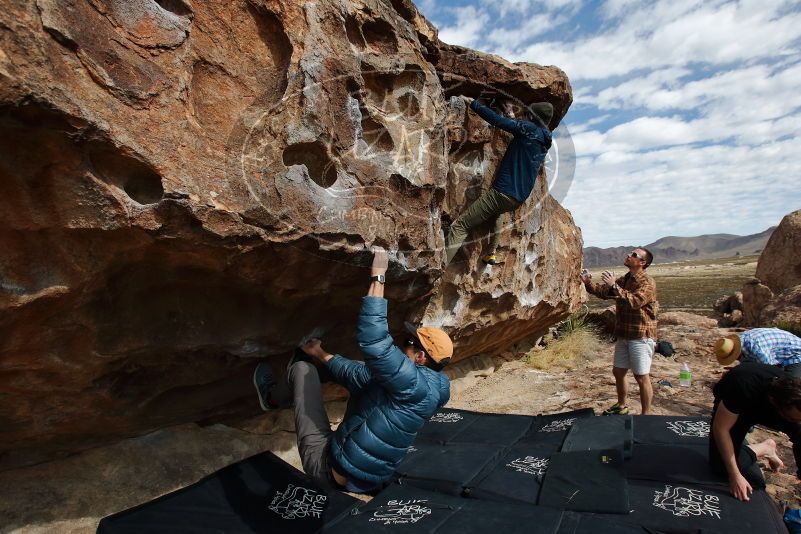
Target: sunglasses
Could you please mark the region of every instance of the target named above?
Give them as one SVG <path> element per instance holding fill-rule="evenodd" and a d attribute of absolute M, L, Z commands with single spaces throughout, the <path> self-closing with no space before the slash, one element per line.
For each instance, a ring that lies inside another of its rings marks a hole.
<path fill-rule="evenodd" d="M 643 257 L 639 255 L 636 251 L 632 251 L 629 255 L 629 257 L 630 257 L 638 259 L 644 259 Z"/>

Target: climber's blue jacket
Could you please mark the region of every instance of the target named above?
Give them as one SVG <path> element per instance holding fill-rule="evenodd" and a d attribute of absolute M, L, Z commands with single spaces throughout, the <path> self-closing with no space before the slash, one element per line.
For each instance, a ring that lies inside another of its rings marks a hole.
<path fill-rule="evenodd" d="M 336 381 L 349 389 L 357 408 L 339 426 L 331 442 L 331 453 L 335 466 L 342 474 L 360 481 L 379 483 L 389 479 L 415 439 L 417 432 L 435 412 L 449 400 L 450 384 L 445 374 L 414 364 L 394 343 L 387 326 L 387 302 L 384 298 L 367 296 L 363 298 L 358 324 L 357 339 L 364 356 L 364 363 L 350 360 L 337 354 L 327 364 Z"/>
<path fill-rule="evenodd" d="M 475 99 L 471 102 L 470 107 L 489 124 L 502 129 L 514 135 L 497 169 L 492 187 L 498 191 L 507 195 L 521 202 L 525 202 L 533 189 L 535 181 L 545 157 L 552 143 L 552 136 L 550 131 L 546 128 L 527 120 L 517 119 L 511 119 L 496 113 L 491 109 Z"/>

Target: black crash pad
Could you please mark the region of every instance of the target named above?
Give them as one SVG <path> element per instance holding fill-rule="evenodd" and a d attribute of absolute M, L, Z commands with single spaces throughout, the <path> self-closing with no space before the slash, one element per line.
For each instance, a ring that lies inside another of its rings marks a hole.
<path fill-rule="evenodd" d="M 396 469 L 396 480 L 403 485 L 409 485 L 454 495 L 461 495 L 469 482 L 479 477 L 494 466 L 505 450 L 503 446 L 482 444 L 460 443 L 442 444 L 417 440 Z"/>
<path fill-rule="evenodd" d="M 455 436 L 467 428 L 483 414 L 464 410 L 452 409 L 439 409 L 418 432 L 417 438 L 423 440 L 444 443 L 451 441 Z"/>
<path fill-rule="evenodd" d="M 630 480 L 647 480 L 678 483 L 686 483 L 729 486 L 727 476 L 714 472 L 711 468 L 709 462 L 709 450 L 707 446 L 658 445 L 638 444 L 635 448 L 635 453 L 632 458 L 625 463 L 626 477 Z"/>
<path fill-rule="evenodd" d="M 581 418 L 590 418 L 594 417 L 594 413 L 592 409 L 583 409 L 573 411 L 547 415 L 539 415 L 527 433 L 518 440 L 518 444 L 528 444 L 545 447 L 550 447 L 555 452 L 560 450 L 563 442 L 574 422 Z"/>
<path fill-rule="evenodd" d="M 662 482 L 637 480 L 629 482 L 629 495 L 632 512 L 626 516 L 609 516 L 657 530 L 672 532 L 695 532 L 700 531 L 714 533 L 746 532 L 755 534 L 772 533 L 786 533 L 786 528 L 770 497 L 763 491 L 755 491 L 748 502 L 741 502 L 730 495 L 728 488 L 717 486 L 706 486 L 680 483 L 674 484 Z"/>
<path fill-rule="evenodd" d="M 511 534 L 536 532 L 546 534 L 557 534 L 562 516 L 562 511 L 544 507 L 482 501 L 455 497 L 408 486 L 391 485 L 369 502 L 364 504 L 325 529 L 326 534 L 398 533 L 445 534 L 477 534 L 496 533 Z"/>
<path fill-rule="evenodd" d="M 633 422 L 631 416 L 609 416 L 603 417 L 580 418 L 575 421 L 567 435 L 561 449 L 563 452 L 587 450 L 604 450 L 615 449 L 620 450 L 625 458 L 631 458 L 633 446 Z"/>
<path fill-rule="evenodd" d="M 626 514 L 629 510 L 627 483 L 624 475 L 622 454 L 618 449 L 604 451 L 580 451 L 556 453 L 551 456 L 540 495 L 539 504 L 569 510 L 602 513 L 611 513 Z"/>
<path fill-rule="evenodd" d="M 328 522 L 347 512 L 360 501 L 342 492 L 323 489 L 304 474 L 271 453 L 266 452 L 231 465 L 187 487 L 131 509 L 112 515 L 101 520 L 97 530 L 98 534 L 185 533 L 284 533 L 301 534 L 318 532 Z"/>
<path fill-rule="evenodd" d="M 491 470 L 468 484 L 467 495 L 473 498 L 506 502 L 519 501 L 537 505 L 543 480 L 548 467 L 552 450 L 548 448 L 542 449 L 524 445 L 511 448 Z"/>
<path fill-rule="evenodd" d="M 691 445 L 708 446 L 711 419 L 707 417 L 669 416 L 649 416 L 633 416 L 634 428 L 634 438 L 635 444 Z"/>
<path fill-rule="evenodd" d="M 563 516 L 558 534 L 679 534 L 675 531 L 650 528 L 639 525 L 622 520 L 615 516 L 606 517 L 588 513 L 570 512 L 565 512 Z M 701 534 L 699 531 L 692 531 L 692 534 Z M 690 532 L 684 531 L 681 534 L 691 534 Z"/>
<path fill-rule="evenodd" d="M 509 414 L 480 414 L 478 418 L 474 419 L 469 425 L 450 439 L 448 443 L 469 443 L 511 445 L 515 444 L 534 425 L 538 418 L 534 416 L 528 416 Z"/>

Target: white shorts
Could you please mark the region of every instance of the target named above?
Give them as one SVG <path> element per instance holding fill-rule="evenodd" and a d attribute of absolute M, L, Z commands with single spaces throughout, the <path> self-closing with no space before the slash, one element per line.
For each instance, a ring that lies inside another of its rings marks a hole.
<path fill-rule="evenodd" d="M 635 375 L 643 375 L 650 374 L 651 361 L 655 351 L 655 341 L 649 338 L 629 340 L 623 339 L 616 341 L 614 356 L 614 366 L 620 368 L 631 369 Z"/>

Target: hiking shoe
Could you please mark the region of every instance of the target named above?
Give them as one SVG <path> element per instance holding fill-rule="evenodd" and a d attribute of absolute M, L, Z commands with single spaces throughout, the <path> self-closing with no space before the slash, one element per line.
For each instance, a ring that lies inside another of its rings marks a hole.
<path fill-rule="evenodd" d="M 495 254 L 489 254 L 482 257 L 482 261 L 486 264 L 491 265 L 497 265 L 498 263 L 497 258 Z"/>
<path fill-rule="evenodd" d="M 271 397 L 271 393 L 276 383 L 273 371 L 269 364 L 265 362 L 260 362 L 256 368 L 253 377 L 253 382 L 256 389 L 260 405 L 263 411 L 267 411 L 278 408 L 278 404 L 273 401 Z"/>
<path fill-rule="evenodd" d="M 615 404 L 603 412 L 603 415 L 625 415 L 629 414 L 629 409 L 624 406 L 620 406 L 617 402 Z"/>

